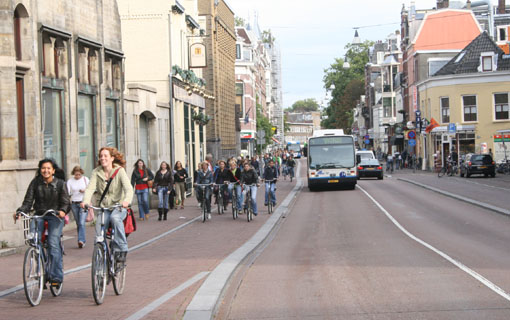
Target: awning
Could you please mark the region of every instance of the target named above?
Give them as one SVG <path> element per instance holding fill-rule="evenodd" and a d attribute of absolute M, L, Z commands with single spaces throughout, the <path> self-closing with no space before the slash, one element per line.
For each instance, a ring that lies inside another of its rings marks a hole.
<path fill-rule="evenodd" d="M 280 144 L 280 143 L 276 138 L 272 137 L 271 138 L 275 143 Z"/>

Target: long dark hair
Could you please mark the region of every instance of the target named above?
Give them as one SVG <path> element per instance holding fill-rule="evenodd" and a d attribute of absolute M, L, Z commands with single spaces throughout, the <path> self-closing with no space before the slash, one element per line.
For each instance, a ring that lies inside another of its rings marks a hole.
<path fill-rule="evenodd" d="M 164 163 L 166 165 L 166 169 L 167 171 L 171 171 L 171 169 L 169 165 L 166 161 L 162 161 L 161 163 L 158 171 L 161 171 L 163 168 L 162 167 Z"/>
<path fill-rule="evenodd" d="M 184 168 L 181 161 L 176 161 L 175 165 L 174 166 L 174 170 L 179 170 L 177 166 L 178 163 L 180 163 L 181 167 L 181 169 L 185 169 Z"/>
<path fill-rule="evenodd" d="M 55 170 L 54 177 L 65 181 L 65 172 L 58 165 L 56 161 L 52 158 L 45 158 L 41 160 L 40 160 L 38 164 L 38 169 L 36 173 L 36 176 L 41 176 L 41 172 L 42 166 L 46 163 L 51 163 L 53 169 Z"/>
<path fill-rule="evenodd" d="M 134 167 L 136 170 L 138 167 L 138 163 L 141 161 L 143 164 L 143 170 L 146 171 L 146 167 L 145 162 L 141 159 L 139 159 L 135 162 Z"/>

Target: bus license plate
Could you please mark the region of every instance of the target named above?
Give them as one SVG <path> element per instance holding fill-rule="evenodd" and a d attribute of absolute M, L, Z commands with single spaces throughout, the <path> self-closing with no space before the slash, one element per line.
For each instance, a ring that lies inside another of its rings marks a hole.
<path fill-rule="evenodd" d="M 338 180 L 328 180 L 328 183 L 337 183 L 340 181 Z"/>

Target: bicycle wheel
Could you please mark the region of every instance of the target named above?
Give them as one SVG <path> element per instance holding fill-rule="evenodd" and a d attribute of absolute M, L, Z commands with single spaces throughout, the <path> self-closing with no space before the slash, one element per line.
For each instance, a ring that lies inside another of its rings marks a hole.
<path fill-rule="evenodd" d="M 205 200 L 206 199 L 202 200 L 202 211 L 203 215 L 202 219 L 204 223 L 207 219 L 207 212 L 206 207 Z M 205 195 L 204 193 L 204 197 L 205 199 Z"/>
<path fill-rule="evenodd" d="M 273 211 L 273 207 L 271 199 L 268 203 L 268 214 L 271 214 Z"/>
<path fill-rule="evenodd" d="M 103 304 L 106 288 L 108 267 L 107 266 L 104 247 L 99 243 L 95 245 L 92 257 L 91 276 L 93 297 L 97 305 Z"/>
<path fill-rule="evenodd" d="M 251 196 L 251 192 L 249 193 L 247 193 L 247 209 L 245 211 L 247 217 L 247 221 L 250 222 L 252 219 L 252 211 Z"/>
<path fill-rule="evenodd" d="M 232 204 L 232 211 L 233 219 L 234 221 L 237 217 L 237 200 L 235 196 L 233 195 L 232 197 L 232 201 L 231 206 Z M 233 194 L 235 194 L 235 190 L 234 192 Z"/>
<path fill-rule="evenodd" d="M 23 281 L 25 294 L 28 301 L 31 306 L 37 306 L 40 302 L 42 297 L 42 293 L 44 284 L 44 270 L 42 260 L 40 255 L 35 248 L 31 247 L 26 250 L 24 259 L 23 272 Z"/>
<path fill-rule="evenodd" d="M 123 264 L 120 270 L 116 272 L 115 276 L 112 277 L 113 283 L 113 287 L 116 295 L 121 295 L 123 292 L 125 287 L 126 269 L 127 265 Z"/>
<path fill-rule="evenodd" d="M 441 177 L 445 175 L 446 173 L 446 167 L 442 167 L 438 173 L 438 177 Z"/>
<path fill-rule="evenodd" d="M 218 190 L 217 204 L 218 208 L 218 213 L 219 215 L 223 214 L 224 205 L 223 200 L 223 196 L 221 194 L 221 190 L 222 189 Z"/>

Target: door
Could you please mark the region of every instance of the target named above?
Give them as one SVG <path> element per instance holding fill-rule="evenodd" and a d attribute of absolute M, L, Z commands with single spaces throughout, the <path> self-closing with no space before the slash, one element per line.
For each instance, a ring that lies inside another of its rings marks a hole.
<path fill-rule="evenodd" d="M 139 124 L 140 154 L 140 158 L 144 161 L 147 166 L 149 166 L 149 145 L 150 147 L 149 140 L 149 121 L 148 119 L 145 115 L 141 114 L 139 120 Z"/>

